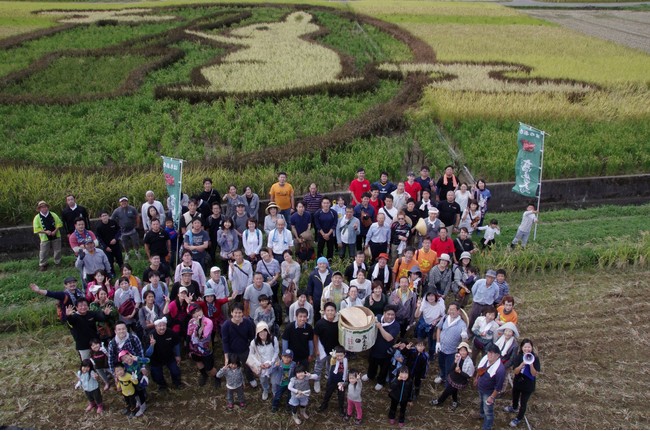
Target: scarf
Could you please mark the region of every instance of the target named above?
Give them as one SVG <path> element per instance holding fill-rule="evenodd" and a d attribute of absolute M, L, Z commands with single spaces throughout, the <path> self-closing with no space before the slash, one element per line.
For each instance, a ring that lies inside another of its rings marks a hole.
<path fill-rule="evenodd" d="M 506 342 L 505 335 L 503 335 L 494 343 L 500 348 L 502 355 L 505 355 L 510 349 L 513 343 L 515 338 L 514 336 L 509 339 Z"/>
<path fill-rule="evenodd" d="M 373 280 L 377 279 L 379 274 L 379 266 L 377 263 L 374 268 L 371 277 L 372 281 Z M 383 281 L 385 286 L 388 285 L 390 272 L 387 270 L 387 266 L 385 267 L 384 268 L 384 279 Z"/>
<path fill-rule="evenodd" d="M 451 176 L 453 186 L 455 190 L 458 186 L 458 182 L 456 176 L 452 174 L 452 178 Z M 445 187 L 448 183 L 448 177 L 445 175 L 443 175 L 443 185 L 445 185 Z"/>
<path fill-rule="evenodd" d="M 446 326 L 449 327 L 450 327 L 456 324 L 460 320 L 460 316 L 458 316 L 454 319 L 452 320 L 450 315 L 447 315 L 446 320 Z"/>
<path fill-rule="evenodd" d="M 127 333 L 127 336 L 122 340 L 119 339 L 117 335 L 116 335 L 114 339 L 117 345 L 118 349 L 118 351 L 121 351 L 124 345 L 128 339 L 129 337 Z"/>
<path fill-rule="evenodd" d="M 500 360 L 496 360 L 487 370 L 487 372 L 492 378 L 495 375 L 501 362 Z M 479 369 L 482 368 L 486 368 L 488 365 L 488 358 L 486 354 L 481 360 L 477 368 Z"/>
<path fill-rule="evenodd" d="M 382 327 L 386 327 L 391 325 L 396 321 L 394 320 L 389 323 L 384 322 L 384 317 L 382 314 L 381 323 Z"/>
<path fill-rule="evenodd" d="M 143 308 L 147 314 L 147 316 L 146 321 L 155 322 L 157 316 L 155 310 L 155 304 L 153 304 L 151 309 L 147 306 L 145 305 Z"/>
<path fill-rule="evenodd" d="M 207 306 L 208 316 L 209 317 L 211 318 L 216 313 L 217 309 L 214 303 L 215 302 L 206 302 Z"/>

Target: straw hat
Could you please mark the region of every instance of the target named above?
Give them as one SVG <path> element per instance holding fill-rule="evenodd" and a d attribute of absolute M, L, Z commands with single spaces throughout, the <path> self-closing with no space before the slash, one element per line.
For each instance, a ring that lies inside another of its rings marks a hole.
<path fill-rule="evenodd" d="M 271 208 L 275 208 L 276 210 L 280 211 L 280 209 L 278 205 L 274 202 L 269 202 L 265 210 L 265 213 L 268 215 Z"/>
<path fill-rule="evenodd" d="M 49 204 L 45 201 L 38 201 L 36 209 L 39 210 L 40 210 L 41 207 L 45 207 L 49 208 Z"/>

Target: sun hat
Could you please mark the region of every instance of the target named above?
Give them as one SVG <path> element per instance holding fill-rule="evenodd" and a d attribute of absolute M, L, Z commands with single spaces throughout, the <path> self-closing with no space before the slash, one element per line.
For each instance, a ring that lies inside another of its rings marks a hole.
<path fill-rule="evenodd" d="M 491 270 L 487 270 L 485 276 L 488 277 L 496 278 L 496 272 L 494 270 L 490 269 Z"/>
<path fill-rule="evenodd" d="M 439 258 L 439 260 L 443 260 L 448 262 L 451 263 L 451 259 L 448 253 L 442 253 Z"/>
<path fill-rule="evenodd" d="M 471 355 L 472 351 L 468 343 L 463 341 L 457 346 L 457 350 L 459 350 L 464 347 Z"/>
<path fill-rule="evenodd" d="M 517 328 L 515 324 L 511 322 L 506 322 L 497 329 L 497 333 L 499 334 L 503 333 L 506 329 L 509 329 L 513 331 L 515 337 L 517 338 L 519 337 L 519 333 Z"/>
<path fill-rule="evenodd" d="M 216 296 L 213 288 L 206 287 L 204 291 L 204 298 L 208 296 Z"/>
<path fill-rule="evenodd" d="M 421 276 L 422 274 L 420 267 L 418 265 L 414 265 L 408 272 L 410 274 L 415 273 L 419 273 Z"/>
<path fill-rule="evenodd" d="M 265 210 L 265 212 L 268 216 L 270 208 L 276 208 L 279 212 L 280 210 L 280 209 L 278 205 L 274 202 L 269 202 Z"/>
<path fill-rule="evenodd" d="M 257 323 L 256 328 L 256 335 L 265 330 L 270 333 L 267 322 L 261 321 Z"/>
<path fill-rule="evenodd" d="M 466 251 L 464 252 L 462 252 L 460 258 L 461 260 L 467 258 L 471 260 L 472 258 L 471 253 Z"/>
<path fill-rule="evenodd" d="M 429 214 L 434 213 L 439 213 L 439 211 L 436 207 L 432 207 L 430 208 L 429 209 Z"/>
<path fill-rule="evenodd" d="M 42 200 L 37 203 L 36 209 L 39 210 L 40 210 L 40 208 L 44 206 L 49 208 L 49 204 L 45 201 Z"/>

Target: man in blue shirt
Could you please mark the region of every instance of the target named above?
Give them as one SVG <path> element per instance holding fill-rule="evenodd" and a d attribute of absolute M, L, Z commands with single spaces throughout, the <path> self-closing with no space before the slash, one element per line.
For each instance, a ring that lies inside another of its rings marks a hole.
<path fill-rule="evenodd" d="M 468 327 L 472 328 L 475 321 L 480 315 L 484 306 L 489 305 L 493 305 L 498 296 L 499 290 L 498 286 L 495 282 L 496 276 L 496 272 L 491 269 L 487 271 L 484 279 L 480 279 L 476 281 L 472 288 L 472 292 L 473 302 L 470 314 Z"/>
<path fill-rule="evenodd" d="M 378 198 L 384 202 L 385 197 L 391 193 L 396 189 L 396 185 L 388 180 L 388 173 L 384 171 L 380 175 L 380 180 L 372 184 L 371 187 L 375 187 L 379 190 L 379 194 Z"/>

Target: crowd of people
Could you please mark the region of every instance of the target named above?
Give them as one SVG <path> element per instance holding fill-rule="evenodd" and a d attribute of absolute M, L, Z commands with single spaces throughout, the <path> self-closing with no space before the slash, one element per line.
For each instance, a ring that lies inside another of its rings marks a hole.
<path fill-rule="evenodd" d="M 57 300 L 58 315 L 71 331 L 80 359 L 77 382 L 88 398 L 87 412 L 104 410 L 102 392 L 113 386 L 124 396 L 124 415 L 142 416 L 147 408 L 149 377 L 160 392 L 169 391 L 165 368 L 175 389 L 195 378 L 198 385 L 226 386 L 226 409 L 245 408 L 249 388 L 261 387 L 261 400 L 270 402 L 273 413 L 286 408 L 297 425 L 309 418 L 307 407 L 313 393 L 320 394 L 323 373 L 327 383 L 317 411 L 324 412 L 336 393 L 338 413 L 346 420 L 363 423 L 362 386 L 371 381 L 376 392 L 387 390 L 390 399 L 388 421 L 404 426 L 408 406 L 417 401 L 430 368 L 436 368 L 434 383 L 444 389 L 430 404 L 439 407 L 451 396 L 451 410 L 460 406 L 459 393 L 472 382 L 477 387 L 480 399 L 479 415 L 486 430 L 493 427 L 495 401 L 512 381 L 512 402 L 505 410 L 516 415 L 509 424 L 515 428 L 523 418 L 541 366 L 532 341 L 520 335 L 515 303 L 504 269 L 481 271 L 471 264 L 475 252 L 488 252 L 500 231 L 497 219 L 486 218 L 491 195 L 482 179 L 471 187 L 459 181 L 450 165 L 436 182 L 429 177 L 429 167 L 423 165 L 418 176 L 409 171 L 406 181 L 392 183 L 385 172 L 371 185 L 361 168 L 346 194 L 333 201 L 319 193 L 315 183 L 299 201 L 284 171 L 270 190 L 264 219 L 260 220 L 260 198 L 249 186 L 241 196 L 233 184 L 222 196 L 207 177 L 201 191 L 191 198 L 183 193 L 181 222 L 175 227 L 172 215 L 149 190 L 139 210 L 123 195 L 114 211 L 100 211 L 98 224 L 92 230 L 88 212 L 70 194 L 60 218 L 44 200 L 38 203 L 33 232 L 40 236 L 39 268 L 48 270 L 48 251 L 53 249 L 55 266 L 61 263 L 62 238 L 67 237 L 79 275 L 65 277 L 62 292 L 30 285 L 34 292 Z M 376 315 L 376 341 L 367 353 L 348 353 L 339 343 L 338 317 L 342 309 L 363 306 Z M 533 206 L 527 208 L 511 246 L 525 245 L 538 215 Z M 134 274 L 128 259 L 142 259 L 141 243 L 149 264 L 140 278 Z M 189 358 L 197 376 L 181 378 L 181 362 Z M 348 359 L 365 358 L 365 371 L 348 367 Z M 331 268 L 335 252 L 345 270 Z"/>

